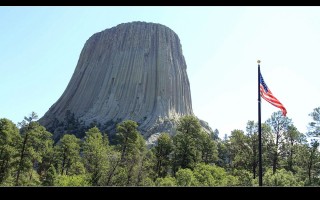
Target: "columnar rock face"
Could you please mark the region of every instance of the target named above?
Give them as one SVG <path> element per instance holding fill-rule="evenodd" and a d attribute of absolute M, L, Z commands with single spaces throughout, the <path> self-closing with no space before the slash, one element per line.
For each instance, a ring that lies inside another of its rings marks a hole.
<path fill-rule="evenodd" d="M 114 123 L 127 119 L 133 120 L 139 123 L 139 129 L 146 139 L 153 134 L 165 131 L 172 133 L 176 121 L 180 116 L 193 114 L 189 82 L 186 70 L 187 68 L 178 36 L 168 27 L 159 24 L 142 22 L 134 22 L 121 24 L 93 35 L 86 41 L 73 75 L 67 87 L 61 97 L 51 107 L 39 121 L 43 126 L 49 126 L 56 119 L 63 121 L 66 111 L 70 110 L 78 118 L 88 124 L 93 121 L 108 125 L 114 129 Z"/>

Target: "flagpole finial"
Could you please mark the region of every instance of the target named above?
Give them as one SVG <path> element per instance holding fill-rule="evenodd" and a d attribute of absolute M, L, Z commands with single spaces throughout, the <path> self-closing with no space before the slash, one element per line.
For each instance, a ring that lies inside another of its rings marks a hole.
<path fill-rule="evenodd" d="M 259 60 L 257 60 L 257 62 L 259 65 L 261 61 Z"/>

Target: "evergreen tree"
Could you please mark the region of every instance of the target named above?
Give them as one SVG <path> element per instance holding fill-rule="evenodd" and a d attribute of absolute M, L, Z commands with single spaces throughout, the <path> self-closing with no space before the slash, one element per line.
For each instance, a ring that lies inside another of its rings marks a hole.
<path fill-rule="evenodd" d="M 318 168 L 318 170 L 315 170 L 315 164 L 318 163 L 319 163 L 320 159 L 319 150 L 318 152 L 319 142 L 316 140 L 312 140 L 312 141 L 309 148 L 309 158 L 307 162 L 308 172 L 309 185 L 312 185 L 314 181 L 312 181 L 316 178 L 319 180 L 319 166 L 317 166 Z M 318 173 L 316 173 L 317 171 Z"/>
<path fill-rule="evenodd" d="M 5 118 L 1 118 L 3 119 L 0 119 L 0 185 L 6 180 L 11 178 L 13 174 L 12 174 L 16 169 L 16 161 L 19 154 L 17 147 L 18 145 L 21 141 L 21 137 L 19 133 L 19 130 L 13 122 Z M 9 184 L 11 183 L 6 183 Z"/>
<path fill-rule="evenodd" d="M 235 169 L 232 171 L 232 175 L 239 181 L 239 186 L 252 186 L 253 184 L 253 175 L 250 171 L 246 170 L 239 170 Z"/>
<path fill-rule="evenodd" d="M 146 148 L 145 141 L 141 135 L 140 138 L 140 154 L 137 165 L 137 174 L 136 183 L 135 185 L 139 186 L 143 186 L 144 184 L 153 185 L 154 185 L 153 180 L 155 179 L 156 175 L 155 171 L 154 170 L 155 157 L 154 153 Z"/>
<path fill-rule="evenodd" d="M 219 133 L 218 129 L 215 129 L 214 132 L 211 132 L 210 135 L 212 139 L 216 141 L 216 140 L 221 139 L 219 137 Z"/>
<path fill-rule="evenodd" d="M 102 185 L 110 186 L 113 185 L 115 177 L 119 172 L 120 165 L 121 159 L 121 154 L 112 144 L 109 149 L 107 153 L 107 159 L 108 167 L 104 174 L 103 175 Z"/>
<path fill-rule="evenodd" d="M 302 181 L 298 181 L 296 177 L 293 174 L 293 173 L 284 169 L 277 170 L 276 173 L 273 173 L 273 169 L 268 169 L 265 174 L 264 177 L 264 185 L 267 186 L 303 186 L 303 182 Z"/>
<path fill-rule="evenodd" d="M 107 152 L 108 146 L 106 145 L 106 141 L 103 140 L 103 137 L 100 131 L 97 127 L 93 127 L 86 132 L 86 135 L 84 139 L 83 146 L 83 155 L 84 165 L 86 169 L 86 170 L 90 175 L 90 184 L 94 186 L 96 186 L 100 184 L 100 180 L 102 176 L 103 170 L 104 172 L 107 168 Z"/>
<path fill-rule="evenodd" d="M 297 151 L 297 146 L 303 142 L 306 142 L 306 139 L 304 135 L 298 131 L 296 127 L 294 125 L 290 125 L 289 127 L 288 125 L 288 130 L 285 135 L 285 142 L 284 149 L 286 152 L 286 156 L 284 160 L 284 165 L 286 170 L 295 173 L 295 168 L 294 170 L 295 164 L 295 160 L 294 158 Z"/>
<path fill-rule="evenodd" d="M 134 146 L 136 147 L 135 153 L 131 152 L 127 155 L 126 162 L 123 163 L 126 168 L 127 174 L 126 186 L 127 185 L 135 185 L 139 184 L 138 182 L 142 180 L 142 175 L 144 170 L 143 163 L 147 151 L 145 141 L 140 133 L 138 133 L 138 136 Z"/>
<path fill-rule="evenodd" d="M 45 186 L 54 186 L 54 183 L 56 179 L 57 175 L 55 167 L 51 164 L 48 170 L 47 171 L 46 176 L 42 183 Z"/>
<path fill-rule="evenodd" d="M 156 164 L 155 165 L 155 171 L 157 175 L 157 177 L 166 177 L 169 170 L 170 164 L 171 166 L 170 160 L 170 156 L 173 149 L 173 143 L 171 138 L 169 134 L 167 133 L 162 133 L 159 137 L 156 146 L 152 149 L 155 155 Z"/>
<path fill-rule="evenodd" d="M 57 176 L 56 180 L 54 181 L 54 185 L 57 186 L 91 186 L 87 179 L 87 177 L 83 174 L 81 175 L 61 175 Z"/>
<path fill-rule="evenodd" d="M 40 181 L 42 181 L 42 182 L 46 179 L 49 168 L 50 170 L 51 165 L 55 163 L 56 159 L 56 156 L 54 151 L 54 147 L 53 145 L 54 141 L 50 139 L 45 143 L 45 145 L 43 151 L 41 163 L 38 163 L 37 172 L 38 173 L 40 177 Z"/>
<path fill-rule="evenodd" d="M 239 169 L 250 170 L 251 168 L 251 160 L 252 150 L 249 144 L 248 143 L 248 139 L 242 130 L 233 130 L 231 133 L 229 142 L 227 146 L 230 152 L 231 164 L 232 169 Z"/>
<path fill-rule="evenodd" d="M 217 159 L 216 164 L 220 167 L 222 167 L 226 169 L 230 168 L 230 155 L 231 157 L 229 149 L 227 148 L 229 140 L 228 139 L 224 140 L 219 140 L 218 138 L 217 143 L 218 157 L 218 161 Z"/>
<path fill-rule="evenodd" d="M 84 167 L 82 163 L 80 161 L 80 139 L 76 138 L 76 136 L 68 134 L 65 134 L 61 139 L 59 143 L 55 146 L 55 151 L 57 159 L 56 168 L 58 173 L 62 175 L 66 175 L 81 174 L 83 173 Z"/>
<path fill-rule="evenodd" d="M 274 112 L 271 117 L 267 121 L 267 122 L 270 126 L 274 135 L 274 140 L 272 152 L 273 152 L 272 165 L 273 172 L 274 174 L 279 166 L 279 159 L 285 151 L 286 151 L 284 147 L 286 146 L 284 145 L 285 139 L 285 135 L 288 130 L 288 126 L 292 124 L 292 120 L 287 117 L 283 116 L 281 111 L 277 111 L 279 112 Z"/>
<path fill-rule="evenodd" d="M 313 121 L 309 123 L 308 129 L 308 134 L 309 136 L 319 138 L 320 136 L 320 107 L 318 107 L 314 109 L 313 112 L 312 112 L 308 115 L 311 116 Z"/>
<path fill-rule="evenodd" d="M 42 126 L 37 122 L 32 120 L 37 119 L 37 114 L 33 112 L 28 118 L 26 117 L 20 124 L 21 126 L 22 144 L 18 145 L 18 147 L 20 154 L 17 171 L 16 181 L 15 185 L 32 185 L 36 184 L 36 185 L 40 183 L 39 176 L 35 170 L 37 170 L 42 162 L 43 157 L 49 150 L 52 146 L 53 142 L 51 138 L 52 134 L 50 133 Z"/>
<path fill-rule="evenodd" d="M 161 178 L 157 178 L 155 182 L 155 185 L 158 186 L 167 186 L 165 187 L 173 186 L 177 186 L 177 183 L 175 178 L 170 176 L 166 176 L 168 177 Z"/>
<path fill-rule="evenodd" d="M 218 154 L 217 145 L 215 141 L 211 139 L 209 135 L 208 134 L 204 132 L 200 132 L 200 140 L 198 144 L 201 152 L 201 162 L 203 162 L 206 164 L 213 163 L 217 161 L 218 159 Z"/>
<path fill-rule="evenodd" d="M 141 174 L 144 168 L 142 163 L 146 154 L 146 146 L 145 141 L 142 136 L 137 130 L 138 124 L 131 120 L 126 120 L 121 123 L 117 125 L 117 129 L 116 138 L 117 143 L 116 150 L 120 151 L 120 161 L 116 161 L 110 169 L 109 173 L 108 171 L 107 185 L 115 185 L 124 186 L 135 185 L 140 184 L 143 178 L 142 178 Z"/>
<path fill-rule="evenodd" d="M 254 179 L 256 178 L 258 167 L 258 154 L 259 156 L 258 147 L 259 142 L 258 139 L 258 127 L 257 123 L 254 123 L 254 121 L 248 121 L 247 124 L 246 129 L 248 141 L 248 146 L 250 150 L 249 152 L 250 154 L 250 162 L 252 174 Z M 250 170 L 249 168 L 248 170 Z"/>
<path fill-rule="evenodd" d="M 118 146 L 119 151 L 120 149 L 121 155 L 121 162 L 125 162 L 129 155 L 132 154 L 136 153 L 137 149 L 138 148 L 136 144 L 137 144 L 139 132 L 137 131 L 137 127 L 138 127 L 137 123 L 131 120 L 127 120 L 117 125 L 117 131 L 116 135 Z"/>
<path fill-rule="evenodd" d="M 173 138 L 174 147 L 173 160 L 173 173 L 177 172 L 179 168 L 188 168 L 193 169 L 194 166 L 201 161 L 201 149 L 199 148 L 200 134 L 201 130 L 201 126 L 197 118 L 193 116 L 185 116 L 180 118 L 177 128 L 177 134 Z"/>
<path fill-rule="evenodd" d="M 176 174 L 176 181 L 178 186 L 197 186 L 198 184 L 197 180 L 196 179 L 193 174 L 193 172 L 189 169 L 179 169 Z"/>
<path fill-rule="evenodd" d="M 262 149 L 262 173 L 264 174 L 267 169 L 273 165 L 274 157 L 274 135 L 271 128 L 269 124 L 265 123 L 262 123 L 261 125 Z"/>
<path fill-rule="evenodd" d="M 195 166 L 195 167 L 193 171 L 193 174 L 198 184 L 198 186 L 232 186 L 239 185 L 239 180 L 235 177 L 231 175 L 227 174 L 227 172 L 222 168 L 217 166 L 200 163 Z"/>
<path fill-rule="evenodd" d="M 25 118 L 19 125 L 20 131 L 12 121 L 4 118 L 0 119 L 0 186 L 34 186 L 38 185 L 49 186 L 99 186 L 103 185 L 112 186 L 247 186 L 258 185 L 258 137 L 257 124 L 253 121 L 248 121 L 245 134 L 243 130 L 233 130 L 230 136 L 222 140 L 218 136 L 217 129 L 209 134 L 204 133 L 197 118 L 193 116 L 185 116 L 180 119 L 177 128 L 177 134 L 171 138 L 169 134 L 163 132 L 159 137 L 155 146 L 151 149 L 146 149 L 146 142 L 137 129 L 139 125 L 130 119 L 117 124 L 117 132 L 115 136 L 116 145 L 109 145 L 108 135 L 104 134 L 95 126 L 86 131 L 82 142 L 74 135 L 65 134 L 54 146 L 51 133 L 38 123 L 34 121 L 38 117 L 33 111 L 30 116 Z M 309 124 L 308 136 L 312 137 L 309 144 L 305 135 L 299 132 L 290 119 L 282 116 L 281 112 L 273 113 L 270 119 L 261 124 L 262 134 L 262 157 L 264 186 L 320 186 L 320 157 L 318 135 L 318 109 L 314 109 L 314 112 L 310 114 L 314 121 Z M 71 126 L 81 123 L 69 112 L 67 118 L 69 130 L 76 130 Z"/>

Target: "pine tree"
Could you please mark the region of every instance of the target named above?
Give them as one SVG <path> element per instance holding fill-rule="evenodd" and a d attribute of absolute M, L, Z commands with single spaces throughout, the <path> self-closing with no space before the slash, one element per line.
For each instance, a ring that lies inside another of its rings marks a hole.
<path fill-rule="evenodd" d="M 1 118 L 3 119 L 0 119 L 0 184 L 1 184 L 6 180 L 10 178 L 13 174 L 12 174 L 16 169 L 16 161 L 19 154 L 17 147 L 18 145 L 21 141 L 21 137 L 19 133 L 19 130 L 13 122 L 5 118 Z M 6 183 L 9 184 L 13 184 L 11 183 Z"/>
<path fill-rule="evenodd" d="M 285 150 L 283 147 L 284 147 L 284 138 L 290 124 L 291 125 L 292 124 L 292 120 L 287 117 L 283 116 L 281 111 L 277 111 L 279 112 L 274 112 L 271 117 L 267 120 L 267 124 L 269 124 L 271 128 L 275 138 L 274 137 L 273 150 L 273 156 L 272 161 L 273 173 L 275 173 L 278 167 L 279 163 L 279 159 L 281 155 Z"/>
<path fill-rule="evenodd" d="M 84 169 L 84 168 L 83 164 L 79 161 L 81 160 L 80 155 L 80 139 L 76 138 L 76 136 L 68 134 L 65 134 L 61 139 L 59 143 L 55 146 L 55 153 L 57 157 L 56 169 L 57 169 L 59 174 L 64 175 L 82 174 Z"/>
<path fill-rule="evenodd" d="M 85 136 L 82 148 L 83 148 L 83 155 L 84 165 L 86 169 L 86 170 L 90 175 L 91 176 L 90 181 L 91 185 L 96 186 L 100 184 L 100 180 L 102 176 L 102 174 L 107 168 L 107 151 L 108 147 L 100 131 L 97 127 L 93 127 L 86 132 L 86 136 Z"/>
<path fill-rule="evenodd" d="M 20 123 L 21 127 L 22 142 L 18 147 L 20 154 L 17 171 L 16 181 L 15 185 L 36 185 L 40 183 L 39 176 L 36 171 L 41 163 L 43 157 L 51 146 L 52 144 L 52 138 L 51 140 L 52 135 L 50 132 L 46 131 L 45 127 L 41 126 L 38 122 L 32 121 L 37 119 L 37 114 L 33 112 L 27 119 L 27 117 Z"/>
<path fill-rule="evenodd" d="M 173 148 L 173 143 L 171 138 L 169 134 L 167 133 L 162 133 L 159 137 L 157 141 L 157 143 L 153 149 L 152 149 L 155 155 L 155 171 L 157 175 L 157 177 L 163 177 L 167 176 L 168 171 L 171 164 L 170 160 L 170 156 L 172 152 Z"/>
<path fill-rule="evenodd" d="M 45 180 L 44 178 L 42 185 L 43 184 L 45 186 L 54 186 L 54 182 L 55 182 L 57 175 L 55 167 L 51 164 L 46 174 Z"/>
<path fill-rule="evenodd" d="M 201 130 L 201 126 L 197 118 L 193 116 L 185 116 L 180 118 L 177 128 L 177 134 L 173 138 L 174 147 L 173 160 L 174 160 L 173 165 L 173 169 L 174 175 L 180 167 L 193 169 L 194 166 L 201 161 L 201 149 L 199 148 L 200 134 Z"/>

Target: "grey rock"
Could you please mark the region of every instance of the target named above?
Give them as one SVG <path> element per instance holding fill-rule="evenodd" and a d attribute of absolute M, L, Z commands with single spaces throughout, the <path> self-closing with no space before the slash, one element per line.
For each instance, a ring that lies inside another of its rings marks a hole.
<path fill-rule="evenodd" d="M 193 115 L 189 81 L 187 74 L 187 68 L 179 38 L 171 29 L 161 24 L 141 22 L 134 22 L 121 24 L 93 35 L 86 41 L 79 58 L 77 65 L 70 81 L 64 92 L 39 121 L 43 126 L 50 126 L 55 118 L 60 121 L 64 119 L 66 110 L 70 110 L 78 118 L 84 121 L 86 125 L 93 121 L 103 124 L 107 122 L 119 122 L 128 119 L 138 122 L 140 132 L 152 144 L 161 132 L 169 132 L 171 136 L 175 134 L 175 125 L 180 116 Z M 205 122 L 201 122 L 207 132 L 211 129 Z M 114 126 L 110 124 L 110 132 L 114 132 Z"/>

